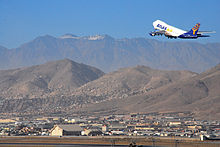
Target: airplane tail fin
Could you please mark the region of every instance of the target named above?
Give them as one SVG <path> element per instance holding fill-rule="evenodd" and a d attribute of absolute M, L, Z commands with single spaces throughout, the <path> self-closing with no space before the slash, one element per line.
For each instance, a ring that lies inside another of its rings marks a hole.
<path fill-rule="evenodd" d="M 200 25 L 200 23 L 198 23 L 188 32 L 186 33 L 189 34 L 193 36 L 196 36 L 198 32 Z"/>

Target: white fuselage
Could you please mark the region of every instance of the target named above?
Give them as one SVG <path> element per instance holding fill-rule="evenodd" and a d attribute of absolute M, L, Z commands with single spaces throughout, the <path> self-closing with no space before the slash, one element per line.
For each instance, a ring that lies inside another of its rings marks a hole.
<path fill-rule="evenodd" d="M 186 33 L 186 31 L 179 29 L 175 27 L 169 25 L 162 21 L 158 20 L 157 20 L 153 22 L 154 29 L 160 30 L 161 31 L 165 31 L 165 35 L 170 36 L 177 37 L 185 33 Z"/>

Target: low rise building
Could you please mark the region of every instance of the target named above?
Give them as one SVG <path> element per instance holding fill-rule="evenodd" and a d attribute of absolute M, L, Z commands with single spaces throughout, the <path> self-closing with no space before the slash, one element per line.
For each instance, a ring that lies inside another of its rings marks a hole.
<path fill-rule="evenodd" d="M 51 129 L 50 134 L 52 136 L 69 136 L 67 135 L 72 136 L 80 136 L 81 134 L 82 128 L 77 124 L 73 124 L 69 125 L 70 124 L 66 125 L 56 125 Z"/>

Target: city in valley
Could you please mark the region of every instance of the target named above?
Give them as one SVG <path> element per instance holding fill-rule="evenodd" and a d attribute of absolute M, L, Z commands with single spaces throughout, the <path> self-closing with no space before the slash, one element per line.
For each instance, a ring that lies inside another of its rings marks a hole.
<path fill-rule="evenodd" d="M 196 120 L 190 112 L 177 112 L 173 113 L 149 113 L 143 114 L 139 113 L 127 114 L 119 114 L 100 116 L 81 116 L 79 115 L 68 117 L 19 117 L 11 119 L 0 119 L 0 135 L 3 136 L 64 136 L 135 136 L 158 137 L 170 137 L 193 138 L 199 138 L 204 139 L 203 136 L 205 136 L 208 138 L 216 138 L 220 137 L 220 121 L 202 120 Z"/>

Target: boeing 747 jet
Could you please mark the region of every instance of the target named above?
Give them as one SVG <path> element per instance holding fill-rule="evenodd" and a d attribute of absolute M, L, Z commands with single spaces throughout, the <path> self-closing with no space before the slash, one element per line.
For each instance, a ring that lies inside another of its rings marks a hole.
<path fill-rule="evenodd" d="M 165 22 L 158 20 L 157 20 L 153 22 L 153 26 L 156 31 L 155 31 L 148 33 L 152 36 L 160 35 L 164 35 L 169 38 L 173 38 L 190 39 L 195 39 L 199 37 L 211 37 L 208 35 L 202 35 L 205 33 L 214 33 L 216 32 L 204 31 L 199 31 L 200 23 L 198 23 L 189 31 L 185 31 L 172 26 L 165 23 Z"/>

